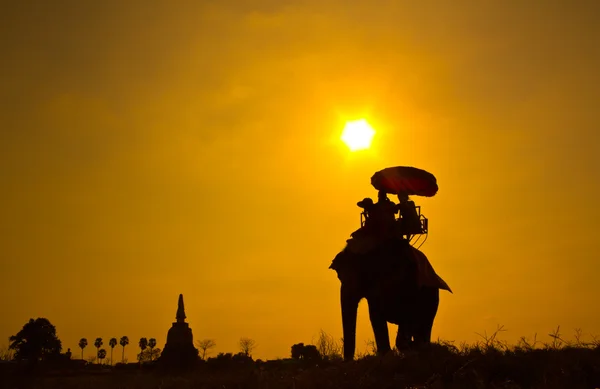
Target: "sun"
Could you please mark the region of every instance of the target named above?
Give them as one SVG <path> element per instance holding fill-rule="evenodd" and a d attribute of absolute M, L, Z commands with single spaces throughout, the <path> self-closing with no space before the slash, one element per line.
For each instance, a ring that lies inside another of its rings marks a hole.
<path fill-rule="evenodd" d="M 366 120 L 362 119 L 358 120 L 347 122 L 340 139 L 348 146 L 351 151 L 364 150 L 370 147 L 372 139 L 375 134 L 375 131 Z"/>

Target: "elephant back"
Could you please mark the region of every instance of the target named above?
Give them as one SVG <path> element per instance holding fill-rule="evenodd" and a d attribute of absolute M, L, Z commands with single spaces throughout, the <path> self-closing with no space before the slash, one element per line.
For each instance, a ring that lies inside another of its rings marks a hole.
<path fill-rule="evenodd" d="M 412 257 L 411 247 L 406 241 L 396 240 L 378 246 L 366 253 L 356 254 L 358 253 L 348 250 L 342 251 L 336 258 L 332 264 L 332 268 L 341 268 L 352 273 L 357 275 L 366 288 L 375 287 L 379 290 L 394 290 L 396 294 L 400 289 L 410 290 L 417 288 L 417 267 Z"/>
<path fill-rule="evenodd" d="M 395 239 L 376 246 L 365 253 L 357 253 L 348 246 L 337 255 L 329 268 L 336 270 L 339 279 L 344 283 L 351 283 L 366 291 L 370 289 L 381 291 L 393 291 L 397 294 L 416 293 L 423 287 L 433 287 L 453 292 L 448 285 L 435 271 L 425 254 L 410 245 L 406 240 Z"/>
<path fill-rule="evenodd" d="M 358 266 L 365 275 L 369 283 L 379 283 L 384 289 L 393 288 L 403 288 L 409 291 L 413 291 L 422 287 L 431 287 L 449 291 L 451 294 L 452 291 L 448 284 L 436 273 L 432 265 L 425 254 L 421 251 L 414 247 L 406 240 L 395 239 L 378 246 L 365 254 L 357 255 Z"/>

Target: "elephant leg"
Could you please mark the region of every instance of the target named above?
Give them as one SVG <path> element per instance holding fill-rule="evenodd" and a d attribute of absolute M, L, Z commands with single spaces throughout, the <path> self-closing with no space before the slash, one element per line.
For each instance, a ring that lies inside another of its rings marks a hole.
<path fill-rule="evenodd" d="M 354 358 L 356 344 L 356 327 L 358 304 L 360 300 L 360 296 L 356 296 L 355 292 L 350 288 L 346 287 L 342 284 L 340 296 L 341 295 L 342 322 L 343 326 L 343 345 L 344 361 L 352 361 Z"/>
<path fill-rule="evenodd" d="M 402 325 L 398 325 L 398 330 L 395 343 L 397 350 L 401 351 L 410 348 L 411 344 L 411 335 L 407 328 L 406 327 Z"/>
<path fill-rule="evenodd" d="M 377 348 L 377 354 L 382 355 L 387 353 L 391 350 L 387 322 L 384 315 L 382 310 L 377 303 L 371 300 L 372 301 L 368 301 L 370 321 L 374 332 L 375 340 Z"/>
<path fill-rule="evenodd" d="M 417 347 L 421 347 L 423 346 L 431 343 L 431 327 L 427 328 L 420 329 L 415 335 L 414 344 Z"/>
<path fill-rule="evenodd" d="M 414 336 L 414 346 L 418 348 L 430 343 L 431 341 L 432 323 L 422 322 L 418 323 L 418 327 L 415 331 Z"/>
<path fill-rule="evenodd" d="M 420 346 L 431 343 L 431 338 L 432 328 L 439 305 L 439 288 L 424 288 L 420 295 L 419 309 L 417 312 L 417 320 L 414 337 L 416 346 Z"/>

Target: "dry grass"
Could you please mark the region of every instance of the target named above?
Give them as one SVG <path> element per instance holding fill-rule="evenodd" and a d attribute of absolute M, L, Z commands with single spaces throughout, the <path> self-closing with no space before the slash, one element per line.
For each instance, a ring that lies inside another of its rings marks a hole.
<path fill-rule="evenodd" d="M 73 389 L 120 388 L 124 389 L 151 388 L 161 389 L 174 388 L 236 389 L 249 388 L 281 389 L 326 388 L 392 388 L 396 389 L 421 388 L 441 389 L 446 388 L 551 388 L 600 388 L 600 342 L 595 338 L 584 342 L 581 331 L 576 331 L 575 341 L 564 340 L 558 329 L 550 335 L 551 341 L 546 343 L 523 338 L 515 345 L 511 346 L 499 339 L 504 329 L 500 326 L 493 334 L 481 334 L 482 340 L 471 345 L 465 344 L 457 346 L 450 342 L 439 340 L 423 350 L 404 353 L 395 352 L 383 357 L 368 355 L 347 364 L 338 360 L 325 361 L 313 366 L 292 360 L 234 363 L 228 365 L 203 363 L 194 371 L 176 376 L 163 374 L 153 369 L 134 369 L 130 371 L 82 372 L 78 375 L 46 377 L 27 377 L 12 375 L 3 375 L 1 388 L 56 388 Z"/>

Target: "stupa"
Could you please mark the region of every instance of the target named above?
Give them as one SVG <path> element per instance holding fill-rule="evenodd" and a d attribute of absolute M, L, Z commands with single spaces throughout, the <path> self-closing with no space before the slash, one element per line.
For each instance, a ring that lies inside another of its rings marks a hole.
<path fill-rule="evenodd" d="M 178 307 L 176 315 L 176 322 L 172 323 L 172 327 L 168 331 L 166 344 L 159 360 L 159 364 L 171 367 L 191 367 L 198 362 L 198 349 L 194 348 L 192 331 L 188 323 L 185 322 L 186 317 L 184 308 L 183 295 L 179 294 Z"/>

